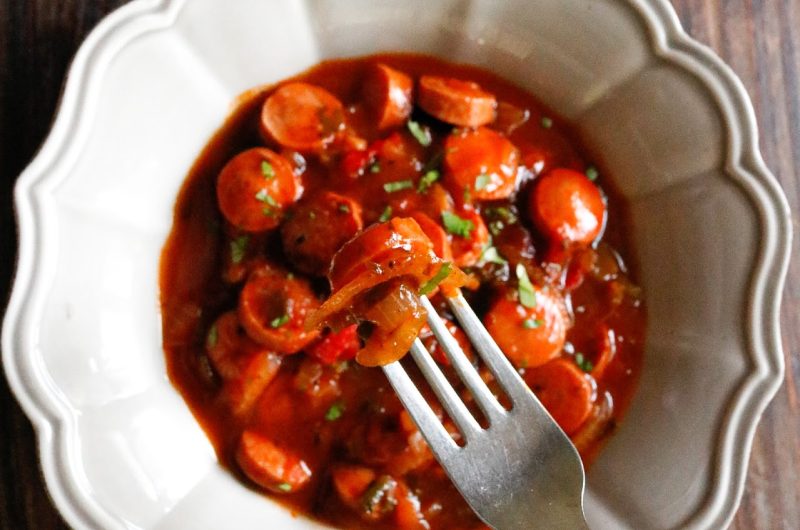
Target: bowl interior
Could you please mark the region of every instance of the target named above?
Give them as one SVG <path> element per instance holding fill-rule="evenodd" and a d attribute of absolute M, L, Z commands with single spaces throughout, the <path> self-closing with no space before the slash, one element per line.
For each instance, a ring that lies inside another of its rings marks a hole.
<path fill-rule="evenodd" d="M 216 465 L 212 449 L 166 376 L 160 341 L 157 282 L 159 255 L 172 221 L 172 208 L 179 188 L 196 155 L 225 117 L 235 96 L 254 86 L 280 80 L 325 59 L 389 51 L 416 51 L 486 67 L 530 90 L 559 114 L 575 122 L 584 140 L 631 204 L 632 238 L 648 308 L 647 355 L 639 391 L 627 417 L 589 475 L 587 513 L 593 528 L 667 528 L 681 525 L 699 509 L 714 484 L 719 432 L 736 388 L 752 369 L 741 324 L 747 312 L 747 283 L 755 257 L 759 227 L 753 205 L 723 171 L 723 124 L 715 103 L 697 79 L 652 53 L 646 23 L 628 3 L 608 0 L 445 0 L 437 2 L 372 0 L 284 1 L 241 0 L 233 5 L 212 0 L 173 3 L 176 19 L 139 35 L 117 50 L 95 89 L 80 150 L 61 169 L 50 200 L 56 220 L 54 279 L 45 304 L 39 346 L 50 385 L 73 410 L 80 443 L 77 474 L 98 505 L 129 526 L 145 528 L 312 528 L 314 523 L 298 519 L 240 485 Z"/>

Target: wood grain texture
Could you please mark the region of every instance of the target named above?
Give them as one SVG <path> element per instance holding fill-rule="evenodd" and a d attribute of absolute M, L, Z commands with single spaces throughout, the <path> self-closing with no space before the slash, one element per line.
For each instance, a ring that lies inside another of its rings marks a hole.
<path fill-rule="evenodd" d="M 16 242 L 10 194 L 16 177 L 36 152 L 51 123 L 68 63 L 89 30 L 106 14 L 126 0 L 0 0 L 0 252 L 0 299 L 6 299 L 11 276 Z M 761 129 L 760 137 L 765 160 L 781 182 L 794 212 L 800 211 L 800 0 L 672 0 L 688 33 L 715 50 L 740 76 L 753 101 Z M 732 526 L 735 530 L 800 529 L 800 370 L 800 264 L 796 259 L 791 265 L 784 296 L 782 320 L 787 369 L 784 385 L 765 413 L 755 439 L 743 501 Z M 0 529 L 43 530 L 67 528 L 47 497 L 38 467 L 33 430 L 1 378 L 0 389 Z M 796 235 L 800 231 L 795 214 Z"/>

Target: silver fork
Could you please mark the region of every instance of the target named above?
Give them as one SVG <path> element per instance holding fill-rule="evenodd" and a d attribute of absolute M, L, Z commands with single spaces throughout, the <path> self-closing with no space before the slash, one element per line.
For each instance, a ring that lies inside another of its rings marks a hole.
<path fill-rule="evenodd" d="M 421 297 L 428 314 L 428 323 L 456 371 L 471 393 L 490 425 L 484 430 L 471 414 L 419 339 L 412 346 L 411 355 L 464 439 L 464 446 L 458 446 L 398 361 L 384 366 L 384 372 L 439 462 L 462 495 L 478 516 L 487 524 L 498 530 L 563 529 L 587 529 L 583 513 L 584 470 L 579 455 L 569 439 L 553 420 L 506 358 L 460 293 L 447 301 L 474 347 L 512 403 L 511 411 L 503 408 L 481 378 L 426 297 Z"/>

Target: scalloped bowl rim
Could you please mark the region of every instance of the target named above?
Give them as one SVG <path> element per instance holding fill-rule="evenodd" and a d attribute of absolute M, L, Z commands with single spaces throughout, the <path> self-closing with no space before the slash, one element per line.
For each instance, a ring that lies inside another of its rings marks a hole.
<path fill-rule="evenodd" d="M 49 193 L 59 182 L 62 170 L 78 154 L 94 111 L 92 102 L 100 80 L 116 53 L 139 35 L 173 24 L 185 0 L 135 0 L 108 15 L 85 39 L 70 68 L 55 122 L 41 150 L 19 178 L 14 191 L 19 238 L 19 252 L 13 288 L 4 319 L 2 338 L 3 362 L 9 384 L 37 431 L 40 461 L 50 495 L 68 523 L 75 527 L 115 527 L 120 521 L 93 500 L 76 469 L 76 424 L 56 384 L 48 377 L 36 342 L 37 318 L 43 312 L 44 288 L 53 274 L 52 253 L 41 252 L 50 234 L 47 229 L 54 221 L 46 208 Z M 739 78 L 711 50 L 686 35 L 672 6 L 665 0 L 626 0 L 647 25 L 651 50 L 657 56 L 697 77 L 719 107 L 726 132 L 726 175 L 740 185 L 756 209 L 761 228 L 760 244 L 750 281 L 745 333 L 753 368 L 734 393 L 717 442 L 711 491 L 688 525 L 699 528 L 717 528 L 729 524 L 742 496 L 751 446 L 759 417 L 782 383 L 784 364 L 779 325 L 780 303 L 790 254 L 792 226 L 788 203 L 778 183 L 764 164 L 758 145 L 758 134 L 753 106 Z"/>

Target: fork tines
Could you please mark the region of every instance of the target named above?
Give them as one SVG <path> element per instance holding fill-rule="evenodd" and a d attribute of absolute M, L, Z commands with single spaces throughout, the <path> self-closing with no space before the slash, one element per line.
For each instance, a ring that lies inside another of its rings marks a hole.
<path fill-rule="evenodd" d="M 426 296 L 422 296 L 421 300 L 427 312 L 427 321 L 435 336 L 457 374 L 472 395 L 490 426 L 508 414 L 492 393 L 432 305 Z M 529 391 L 520 377 L 500 350 L 461 294 L 448 300 L 451 309 L 480 356 L 513 404 L 523 394 Z M 384 372 L 406 408 L 431 446 L 452 452 L 458 447 L 402 366 L 399 361 L 384 367 Z M 412 357 L 467 443 L 478 433 L 483 430 L 449 382 L 418 337 L 410 350 Z"/>

